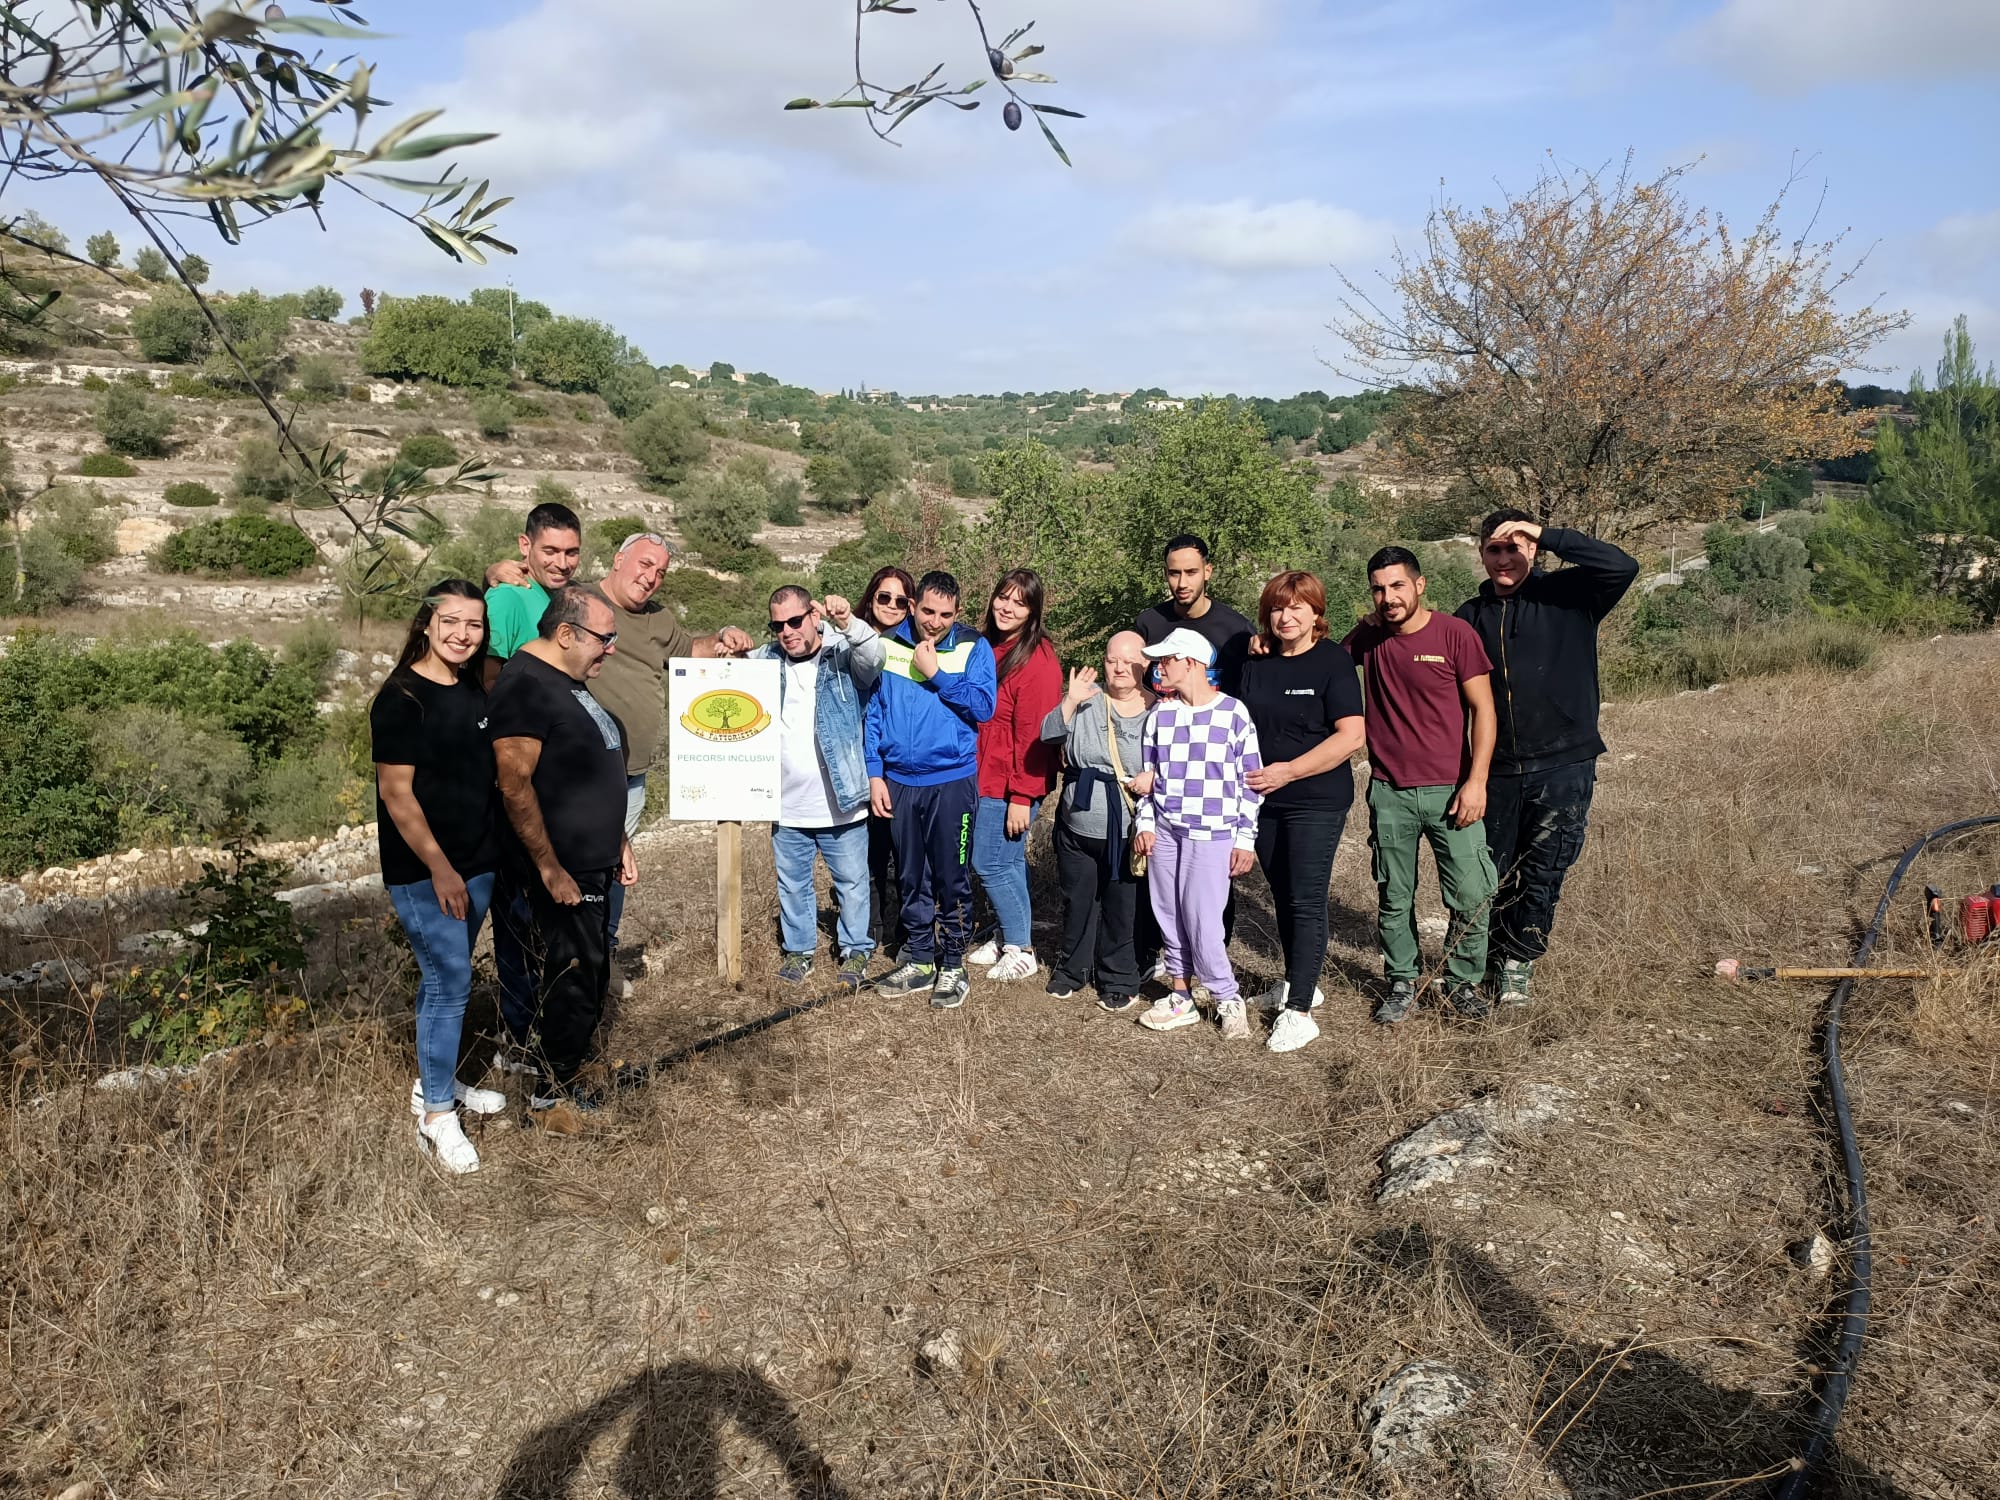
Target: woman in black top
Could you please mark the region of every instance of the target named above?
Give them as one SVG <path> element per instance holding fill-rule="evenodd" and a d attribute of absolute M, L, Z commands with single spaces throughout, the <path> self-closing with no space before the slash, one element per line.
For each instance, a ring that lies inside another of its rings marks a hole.
<path fill-rule="evenodd" d="M 1242 669 L 1240 697 L 1253 719 L 1265 764 L 1246 779 L 1262 796 L 1256 845 L 1259 862 L 1271 886 L 1286 976 L 1257 998 L 1261 1010 L 1278 1015 L 1267 1046 L 1274 1052 L 1297 1050 L 1319 1034 L 1309 1010 L 1324 999 L 1318 988 L 1328 937 L 1327 905 L 1332 864 L 1354 793 L 1349 757 L 1364 745 L 1363 708 L 1357 672 L 1349 655 L 1327 637 L 1324 585 L 1311 573 L 1294 571 L 1277 574 L 1264 588 L 1257 611 L 1264 652 L 1249 657 Z"/>
<path fill-rule="evenodd" d="M 379 847 L 383 879 L 421 970 L 416 1012 L 419 1077 L 409 1097 L 420 1148 L 454 1174 L 476 1171 L 479 1157 L 459 1125 L 457 1106 L 482 1114 L 505 1109 L 504 1095 L 456 1081 L 463 1018 L 469 995 L 473 947 L 492 897 L 498 856 L 494 810 L 495 760 L 485 731 L 486 695 L 482 684 L 487 635 L 483 591 L 473 583 L 451 578 L 433 587 L 421 603 L 400 656 L 371 705 L 370 725 L 377 786 Z"/>

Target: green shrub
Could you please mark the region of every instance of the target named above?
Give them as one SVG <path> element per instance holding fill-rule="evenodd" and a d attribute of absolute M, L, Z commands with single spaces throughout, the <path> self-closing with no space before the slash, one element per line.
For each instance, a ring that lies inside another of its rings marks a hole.
<path fill-rule="evenodd" d="M 238 515 L 190 527 L 171 536 L 155 552 L 155 562 L 163 571 L 222 576 L 244 575 L 271 578 L 289 577 L 317 560 L 318 553 L 310 538 L 294 525 L 258 515 Z"/>
<path fill-rule="evenodd" d="M 708 455 L 709 442 L 698 406 L 685 398 L 673 397 L 659 399 L 626 425 L 625 445 L 649 478 L 662 483 L 674 483 L 681 479 Z"/>
<path fill-rule="evenodd" d="M 97 406 L 96 422 L 108 448 L 115 453 L 139 457 L 157 457 L 166 454 L 174 423 L 172 413 L 155 405 L 147 394 L 129 385 L 121 384 L 104 393 Z"/>
<path fill-rule="evenodd" d="M 513 400 L 504 393 L 492 393 L 475 398 L 471 409 L 473 418 L 481 436 L 491 439 L 505 439 L 511 436 L 515 415 Z"/>
<path fill-rule="evenodd" d="M 80 476 L 91 478 L 128 478 L 137 475 L 139 471 L 130 461 L 114 453 L 106 452 L 94 452 L 84 455 L 79 462 L 77 471 Z"/>
<path fill-rule="evenodd" d="M 772 484 L 769 490 L 768 518 L 771 523 L 786 526 L 800 526 L 804 521 L 801 506 L 803 486 L 797 477 L 787 477 Z"/>
<path fill-rule="evenodd" d="M 210 400 L 231 400 L 244 399 L 244 393 L 217 385 L 204 377 L 185 371 L 175 371 L 170 374 L 163 389 L 167 395 L 186 398 Z"/>
<path fill-rule="evenodd" d="M 546 405 L 540 401 L 526 396 L 516 394 L 510 396 L 515 416 L 523 420 L 546 420 L 552 415 Z"/>
<path fill-rule="evenodd" d="M 163 496 L 165 503 L 183 508 L 212 507 L 219 503 L 220 497 L 214 490 L 204 484 L 193 481 L 181 481 L 167 487 Z"/>
<path fill-rule="evenodd" d="M 0 612 L 29 615 L 41 614 L 74 602 L 81 594 L 84 564 L 65 550 L 58 538 L 39 525 L 24 532 L 20 539 L 20 587 L 17 593 L 13 568 L 0 569 Z M 0 838 L 0 849 L 5 847 L 5 840 Z"/>
<path fill-rule="evenodd" d="M 600 520 L 590 527 L 593 536 L 608 553 L 614 554 L 619 546 L 630 536 L 653 530 L 652 524 L 639 516 L 622 516 Z"/>
<path fill-rule="evenodd" d="M 640 358 L 629 358 L 614 367 L 609 376 L 598 388 L 598 392 L 614 415 L 622 421 L 628 421 L 637 416 L 663 394 L 664 388 L 652 366 Z"/>
<path fill-rule="evenodd" d="M 35 530 L 54 540 L 68 556 L 86 567 L 106 561 L 116 554 L 114 512 L 116 508 L 95 486 L 59 486 L 38 499 L 35 509 Z"/>
<path fill-rule="evenodd" d="M 1737 629 L 1694 630 L 1653 645 L 1608 642 L 1602 661 L 1603 685 L 1608 696 L 1627 697 L 1656 693 L 1703 689 L 1719 683 L 1805 669 L 1853 673 L 1869 666 L 1882 638 L 1874 631 L 1839 619 L 1797 617 L 1774 624 Z"/>
<path fill-rule="evenodd" d="M 294 749 L 270 764 L 257 779 L 254 807 L 258 823 L 276 838 L 307 838 L 349 820 L 365 819 L 372 809 L 372 786 L 354 774 L 341 747 L 332 743 Z"/>
<path fill-rule="evenodd" d="M 83 377 L 79 384 L 81 390 L 91 393 L 101 393 L 107 391 L 111 388 L 111 383 L 101 376 L 93 373 Z"/>
<path fill-rule="evenodd" d="M 489 386 L 503 382 L 512 364 L 513 346 L 505 316 L 484 307 L 469 306 L 440 296 L 381 298 L 360 352 L 361 369 L 371 374 L 403 378 L 431 378 L 451 386 Z"/>
<path fill-rule="evenodd" d="M 93 777 L 118 803 L 118 841 L 125 844 L 140 845 L 211 837 L 239 824 L 250 808 L 254 772 L 248 748 L 237 737 L 189 719 L 177 710 L 144 704 L 128 704 L 96 717 L 92 724 Z"/>
<path fill-rule="evenodd" d="M 194 301 L 183 294 L 158 294 L 144 307 L 134 311 L 128 325 L 145 359 L 165 363 L 188 363 L 205 357 L 212 345 L 213 333 L 208 321 Z"/>
<path fill-rule="evenodd" d="M 340 399 L 345 392 L 345 386 L 336 363 L 327 355 L 312 355 L 300 362 L 296 374 L 296 391 L 301 400 L 315 402 L 332 402 Z"/>
<path fill-rule="evenodd" d="M 190 253 L 181 258 L 179 265 L 181 273 L 188 283 L 198 287 L 204 285 L 209 279 L 212 270 L 205 258 L 197 254 Z"/>
<path fill-rule="evenodd" d="M 334 571 L 345 597 L 343 610 L 349 619 L 364 621 L 407 622 L 415 612 L 427 582 L 417 574 L 415 554 L 399 540 L 391 539 L 377 549 L 358 547 L 341 558 Z"/>
<path fill-rule="evenodd" d="M 428 582 L 456 576 L 482 585 L 487 567 L 495 561 L 519 556 L 517 542 L 524 512 L 485 502 L 461 525 L 456 534 L 432 551 L 424 573 Z"/>
<path fill-rule="evenodd" d="M 457 449 L 441 435 L 433 432 L 420 432 L 405 438 L 398 450 L 397 461 L 422 469 L 429 469 L 456 466 L 461 460 Z"/>
<path fill-rule="evenodd" d="M 722 559 L 732 559 L 751 546 L 766 517 L 770 500 L 766 491 L 745 473 L 701 474 L 685 488 L 675 505 L 675 520 L 684 538 L 714 566 L 730 566 Z"/>
<path fill-rule="evenodd" d="M 337 318 L 345 301 L 339 291 L 327 286 L 319 285 L 309 288 L 299 296 L 301 315 L 314 321 L 330 322 Z"/>

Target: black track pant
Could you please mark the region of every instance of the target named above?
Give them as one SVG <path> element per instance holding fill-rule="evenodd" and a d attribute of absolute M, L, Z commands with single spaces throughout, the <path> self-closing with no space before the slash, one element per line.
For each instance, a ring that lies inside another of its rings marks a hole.
<path fill-rule="evenodd" d="M 584 899 L 576 906 L 559 905 L 548 894 L 540 879 L 531 873 L 524 880 L 530 921 L 523 945 L 536 982 L 537 1022 L 547 1081 L 555 1091 L 566 1090 L 589 1057 L 596 1029 L 602 1017 L 609 976 L 609 894 L 615 871 L 570 872 Z"/>
<path fill-rule="evenodd" d="M 876 817 L 871 813 L 869 817 L 869 861 L 871 937 L 875 940 L 877 953 L 899 956 L 907 941 L 902 920 L 902 898 L 894 854 L 893 820 Z"/>
<path fill-rule="evenodd" d="M 1332 866 L 1349 809 L 1288 808 L 1266 805 L 1260 809 L 1256 846 L 1259 863 L 1270 885 L 1289 989 L 1288 1005 L 1295 1010 L 1307 1011 L 1323 970 L 1329 933 L 1328 898 Z"/>
<path fill-rule="evenodd" d="M 911 786 L 888 778 L 892 810 L 890 828 L 900 880 L 902 919 L 907 935 L 909 961 L 960 968 L 969 940 L 972 892 L 969 853 L 978 798 L 976 776 L 969 777 L 935 786 Z"/>
<path fill-rule="evenodd" d="M 1496 958 L 1533 962 L 1545 953 L 1565 875 L 1583 849 L 1595 784 L 1596 762 L 1591 760 L 1519 775 L 1490 777 L 1484 825 L 1489 851 L 1499 879 L 1490 926 L 1491 949 Z"/>
<path fill-rule="evenodd" d="M 1061 956 L 1053 968 L 1056 976 L 1079 988 L 1093 982 L 1102 998 L 1135 996 L 1142 981 L 1134 942 L 1141 883 L 1128 877 L 1113 881 L 1105 859 L 1105 839 L 1075 835 L 1059 820 L 1054 836 L 1059 878 L 1065 898 Z"/>

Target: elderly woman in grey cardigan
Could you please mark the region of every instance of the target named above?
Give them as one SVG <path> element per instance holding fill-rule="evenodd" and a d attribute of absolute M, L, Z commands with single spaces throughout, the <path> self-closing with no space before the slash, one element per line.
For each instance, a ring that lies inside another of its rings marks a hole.
<path fill-rule="evenodd" d="M 1141 727 L 1154 699 L 1145 687 L 1144 638 L 1130 631 L 1113 635 L 1106 647 L 1101 690 L 1097 670 L 1081 666 L 1070 673 L 1065 697 L 1044 719 L 1040 738 L 1063 746 L 1064 771 L 1054 841 L 1065 908 L 1060 957 L 1052 965 L 1047 993 L 1065 999 L 1094 982 L 1102 1009 L 1118 1013 L 1136 1006 L 1142 980 L 1135 947 L 1135 927 L 1144 885 L 1130 867 L 1134 783 L 1143 772 Z"/>

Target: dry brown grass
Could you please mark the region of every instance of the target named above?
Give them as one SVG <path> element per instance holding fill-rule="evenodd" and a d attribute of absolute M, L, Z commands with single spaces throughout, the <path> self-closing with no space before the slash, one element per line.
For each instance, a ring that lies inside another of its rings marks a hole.
<path fill-rule="evenodd" d="M 402 1109 L 411 1067 L 408 1021 L 392 999 L 379 1019 L 257 1052 L 139 1097 L 63 1087 L 55 1069 L 19 1076 L 5 1124 L 0 1256 L 7 1378 L 0 1400 L 0 1494 L 42 1495 L 96 1477 L 122 1495 L 751 1496 L 815 1493 L 953 1496 L 1715 1496 L 1784 1460 L 1822 1348 L 1828 1286 L 1793 1264 L 1786 1247 L 1835 1222 L 1828 1148 L 1811 1111 L 1818 990 L 1705 979 L 1715 957 L 1840 962 L 1899 848 L 1931 825 L 1994 806 L 2000 782 L 2000 643 L 1990 636 L 1899 650 L 1862 678 L 1797 677 L 1611 710 L 1595 827 L 1528 1017 L 1490 1029 L 1423 1019 L 1381 1036 L 1351 985 L 1373 971 L 1360 819 L 1335 870 L 1336 941 L 1323 1040 L 1287 1059 L 1195 1032 L 1160 1037 L 1027 985 L 981 986 L 958 1015 L 871 997 L 838 1001 L 624 1099 L 580 1141 L 487 1125 L 477 1177 L 445 1182 L 419 1163 Z M 1991 958 L 1940 984 L 1862 986 L 1849 1015 L 1849 1061 L 1877 1221 L 1877 1319 L 1841 1436 L 1841 1489 L 1857 1496 L 2000 1494 L 1994 1209 L 2000 966 Z M 706 846 L 682 840 L 652 859 L 633 919 L 672 926 L 660 967 L 610 1033 L 614 1055 L 645 1056 L 772 1007 L 768 850 L 753 854 L 752 979 L 736 994 L 708 981 Z M 1380 1208 L 1372 1196 L 1386 1144 L 1469 1094 L 1540 1080 L 1580 1091 L 1575 1119 L 1516 1147 L 1462 1208 L 1448 1190 Z M 1390 1369 L 1427 1355 L 1478 1375 L 1482 1393 L 1429 1464 L 1392 1481 L 1363 1471 L 1359 1404 Z M 2000 838 L 1978 837 L 1918 868 L 1880 960 L 1924 953 L 1915 886 L 1970 890 L 2000 875 Z M 1268 897 L 1251 883 L 1238 936 L 1244 969 L 1270 974 Z M 395 990 L 381 959 L 357 947 L 345 964 Z M 960 1352 L 940 1368 L 918 1350 L 948 1328 Z"/>

